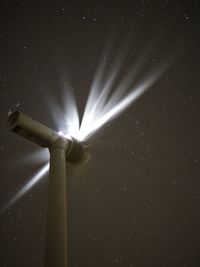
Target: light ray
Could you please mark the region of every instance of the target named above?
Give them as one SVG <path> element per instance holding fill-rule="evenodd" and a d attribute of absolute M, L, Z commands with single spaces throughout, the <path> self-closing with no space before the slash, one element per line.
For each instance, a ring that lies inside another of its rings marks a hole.
<path fill-rule="evenodd" d="M 103 116 L 94 115 L 95 119 L 92 123 L 87 121 L 87 117 L 86 120 L 85 125 L 87 125 L 87 127 L 85 127 L 81 128 L 79 134 L 80 134 L 79 139 L 83 140 L 94 134 L 95 132 L 109 121 L 118 115 L 124 110 L 132 103 L 137 100 L 139 96 L 140 96 L 150 87 L 154 80 L 151 76 L 151 78 L 140 85 L 132 92 L 121 101 L 115 105 L 114 104 L 113 102 L 108 102 L 107 106 L 105 108 L 109 111 L 102 115 Z"/>
<path fill-rule="evenodd" d="M 27 153 L 23 156 L 21 156 L 18 160 L 17 158 L 17 163 L 21 164 L 19 165 L 26 164 L 24 165 L 37 164 L 44 164 L 48 161 L 49 157 L 49 153 L 48 149 L 42 148 L 41 149 L 40 147 L 35 150 Z"/>
<path fill-rule="evenodd" d="M 58 132 L 62 132 L 66 134 L 66 135 L 70 135 L 76 138 L 77 138 L 77 134 L 79 131 L 80 123 L 78 110 L 75 98 L 73 91 L 68 87 L 66 87 L 62 94 L 62 101 L 58 102 L 55 102 L 55 98 L 47 96 L 47 102 L 50 111 Z"/>
<path fill-rule="evenodd" d="M 130 82 L 129 79 L 126 80 L 122 83 L 120 83 L 121 87 L 117 87 L 117 90 L 113 92 L 111 96 L 105 104 L 101 111 L 97 113 L 95 109 L 92 109 L 90 113 L 88 113 L 88 118 L 86 115 L 83 119 L 78 136 L 79 140 L 83 140 L 87 139 L 108 122 L 114 118 L 127 108 L 131 104 L 133 103 L 155 83 L 162 75 L 166 70 L 170 63 L 170 59 L 169 61 L 157 66 L 157 69 L 152 70 L 151 73 L 136 85 L 133 87 L 132 91 L 120 100 L 122 93 L 120 92 L 120 88 L 123 92 L 123 87 L 127 88 Z M 96 101 L 98 102 L 98 98 Z"/>
<path fill-rule="evenodd" d="M 115 69 L 111 68 L 106 75 L 106 70 L 108 67 L 108 62 L 107 62 L 110 57 L 112 53 L 113 43 L 108 41 L 107 47 L 100 61 L 99 66 L 93 80 L 89 94 L 82 121 L 82 127 L 87 127 L 83 125 L 85 124 L 85 118 L 87 118 L 87 123 L 94 120 L 94 114 L 100 114 L 105 105 L 110 93 L 114 86 L 125 63 L 129 53 L 131 44 L 130 40 L 130 36 L 128 36 L 125 41 L 124 41 L 116 48 L 120 51 L 114 59 L 112 65 Z"/>
<path fill-rule="evenodd" d="M 65 93 L 63 100 L 64 118 L 64 123 L 63 128 L 59 129 L 59 131 L 65 132 L 64 133 L 76 138 L 79 131 L 80 124 L 79 117 L 78 109 L 76 101 L 74 94 L 72 90 L 66 90 Z"/>
<path fill-rule="evenodd" d="M 7 209 L 11 207 L 18 201 L 29 191 L 44 177 L 47 173 L 49 169 L 49 164 L 47 163 L 46 165 L 42 167 L 39 171 L 35 173 L 27 183 L 16 193 L 2 209 L 0 213 L 1 214 Z"/>
<path fill-rule="evenodd" d="M 126 72 L 120 80 L 119 79 L 120 74 L 125 64 L 125 61 L 128 56 L 130 45 L 128 38 L 126 43 L 118 46 L 120 52 L 118 56 L 115 57 L 113 62 L 114 70 L 112 67 L 108 72 L 108 68 L 106 60 L 111 52 L 112 44 L 110 42 L 105 49 L 92 83 L 83 115 L 81 125 L 80 124 L 78 110 L 73 90 L 66 88 L 61 105 L 52 102 L 50 97 L 48 102 L 51 107 L 51 111 L 56 125 L 58 134 L 67 138 L 73 137 L 81 141 L 86 140 L 94 134 L 107 123 L 123 112 L 150 88 L 151 88 L 167 69 L 170 64 L 172 59 L 168 59 L 164 64 L 155 64 L 156 68 L 151 66 L 151 71 L 146 75 L 142 74 L 146 69 L 145 62 L 153 48 L 153 44 L 147 48 L 144 54 L 136 59 L 134 63 L 128 68 Z M 26 183 L 8 203 L 3 209 L 4 210 L 14 204 L 28 192 L 34 185 L 40 181 L 42 177 L 46 174 L 49 168 L 49 164 L 47 164 L 33 176 L 30 181 Z M 39 152 L 32 156 L 29 160 L 42 160 L 47 153 L 43 154 Z"/>

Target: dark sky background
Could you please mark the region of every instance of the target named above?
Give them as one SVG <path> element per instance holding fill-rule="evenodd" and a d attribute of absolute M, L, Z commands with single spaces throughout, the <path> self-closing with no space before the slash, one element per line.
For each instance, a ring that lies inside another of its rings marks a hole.
<path fill-rule="evenodd" d="M 74 168 L 68 166 L 70 175 L 68 185 L 69 197 L 69 267 L 103 266 L 108 267 L 116 266 L 127 267 L 166 266 L 195 267 L 200 266 L 200 125 L 200 36 L 199 1 L 147 1 L 108 1 L 32 1 L 4 1 L 0 2 L 0 119 L 1 123 L 0 166 L 0 203 L 1 209 L 41 165 L 40 160 L 27 164 L 23 158 L 37 149 L 37 145 L 32 144 L 10 132 L 6 120 L 9 109 L 14 110 L 17 103 L 21 103 L 21 110 L 46 125 L 55 129 L 55 125 L 48 105 L 48 98 L 60 103 L 64 84 L 71 84 L 82 114 L 92 80 L 107 42 L 114 44 L 109 57 L 116 58 L 117 45 L 130 36 L 130 47 L 128 53 L 128 64 L 134 63 L 135 59 L 143 55 L 148 46 L 156 44 L 151 54 L 144 61 L 144 67 L 152 68 L 160 61 L 173 59 L 169 68 L 156 84 L 125 112 L 96 135 L 92 143 L 92 158 L 86 166 Z M 18 202 L 0 216 L 0 267 L 6 267 L 42 267 L 44 263 L 44 248 L 48 178 L 47 176 Z M 109 58 L 105 58 L 113 69 L 117 67 L 111 64 Z M 123 79 L 123 70 L 118 79 Z"/>

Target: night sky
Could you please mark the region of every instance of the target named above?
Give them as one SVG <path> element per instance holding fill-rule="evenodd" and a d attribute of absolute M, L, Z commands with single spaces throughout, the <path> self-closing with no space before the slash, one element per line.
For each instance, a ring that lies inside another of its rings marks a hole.
<path fill-rule="evenodd" d="M 119 62 L 114 61 L 126 41 L 126 60 L 118 78 L 119 82 L 136 62 L 142 61 L 145 71 L 170 61 L 169 67 L 158 81 L 139 99 L 124 112 L 95 135 L 91 142 L 92 158 L 87 165 L 79 167 L 68 166 L 68 220 L 69 232 L 68 239 L 69 267 L 76 267 L 113 267 L 162 267 L 195 267 L 200 266 L 200 128 L 200 18 L 200 1 L 149 0 L 133 1 L 95 1 L 72 0 L 66 1 L 2 0 L 0 4 L 0 89 L 0 119 L 1 123 L 0 164 L 0 209 L 6 204 L 43 164 L 38 157 L 33 163 L 29 159 L 31 154 L 37 152 L 37 146 L 10 132 L 6 121 L 8 112 L 20 104 L 20 110 L 57 131 L 56 124 L 52 117 L 54 106 L 48 103 L 63 105 L 63 92 L 67 87 L 74 92 L 81 117 L 83 112 L 92 80 L 98 68 L 98 63 L 103 58 L 109 69 L 115 71 Z M 48 177 L 45 177 L 18 202 L 0 215 L 0 267 L 6 267 L 43 267 L 44 261 L 45 235 Z M 109 44 L 111 48 L 108 56 L 102 56 Z M 149 53 L 145 56 L 147 49 Z"/>

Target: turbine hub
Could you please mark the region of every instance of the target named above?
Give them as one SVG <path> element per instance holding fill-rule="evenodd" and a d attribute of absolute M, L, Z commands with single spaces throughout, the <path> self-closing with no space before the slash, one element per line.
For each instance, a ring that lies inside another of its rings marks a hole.
<path fill-rule="evenodd" d="M 89 160 L 91 156 L 91 154 L 89 148 L 89 144 L 85 142 L 82 142 L 72 137 L 70 141 L 69 147 L 66 152 L 66 160 L 71 163 L 76 164 L 86 164 Z M 68 138 L 67 140 L 69 141 Z"/>

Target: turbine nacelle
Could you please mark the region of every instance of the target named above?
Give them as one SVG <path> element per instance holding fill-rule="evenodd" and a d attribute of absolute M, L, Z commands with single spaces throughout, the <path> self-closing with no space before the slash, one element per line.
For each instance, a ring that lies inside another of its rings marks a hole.
<path fill-rule="evenodd" d="M 71 163 L 76 164 L 83 164 L 83 165 L 87 163 L 90 159 L 91 155 L 89 148 L 89 144 L 85 142 L 81 141 L 78 140 L 72 137 L 71 136 L 71 140 L 69 140 L 65 138 L 65 140 L 68 140 L 69 144 L 69 148 L 66 152 L 66 160 Z"/>
<path fill-rule="evenodd" d="M 9 121 L 11 131 L 12 131 L 30 141 L 40 146 L 49 148 L 50 152 L 52 147 L 58 142 L 58 140 L 62 139 L 62 145 L 66 152 L 66 160 L 71 163 L 78 164 L 84 164 L 89 160 L 90 156 L 89 148 L 88 144 L 84 142 L 80 142 L 80 141 L 70 136 L 65 137 L 53 130 L 34 120 L 28 116 L 18 111 L 14 111 L 8 118 L 8 123 Z"/>

